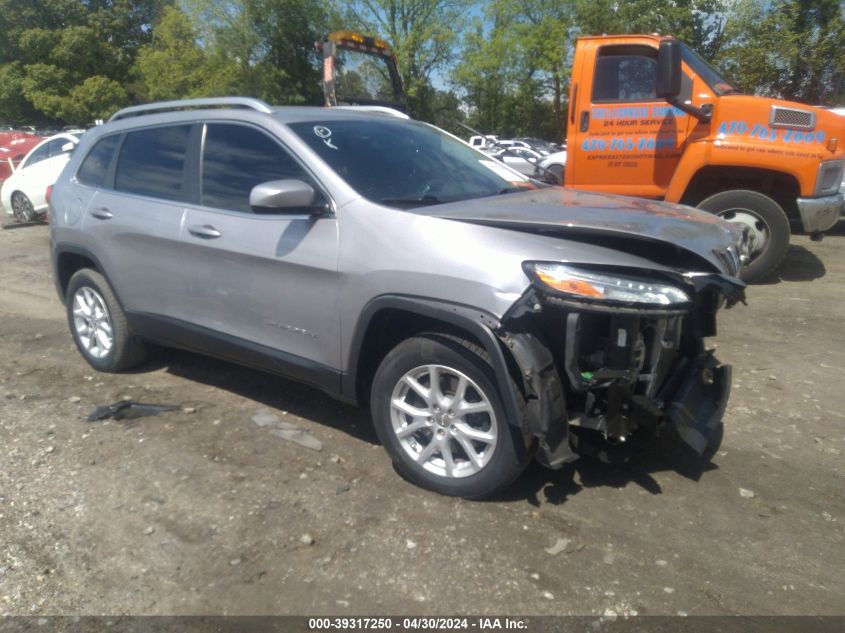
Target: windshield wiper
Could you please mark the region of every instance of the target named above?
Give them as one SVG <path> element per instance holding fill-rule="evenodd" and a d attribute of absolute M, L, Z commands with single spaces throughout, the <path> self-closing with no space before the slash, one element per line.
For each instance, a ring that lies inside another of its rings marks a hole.
<path fill-rule="evenodd" d="M 428 206 L 441 204 L 441 200 L 434 196 L 428 194 L 419 197 L 397 198 L 384 198 L 379 201 L 381 204 L 390 205 L 396 204 L 401 205 L 405 204 L 410 205 Z"/>

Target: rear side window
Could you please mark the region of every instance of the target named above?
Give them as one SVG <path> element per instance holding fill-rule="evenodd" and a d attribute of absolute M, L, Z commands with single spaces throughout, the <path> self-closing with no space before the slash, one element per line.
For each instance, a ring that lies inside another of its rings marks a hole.
<path fill-rule="evenodd" d="M 272 138 L 256 129 L 238 124 L 208 124 L 206 133 L 202 172 L 202 204 L 210 207 L 252 213 L 248 198 L 253 187 L 264 182 L 285 179 L 299 179 L 313 184 L 312 180 L 296 160 Z"/>
<path fill-rule="evenodd" d="M 117 144 L 118 136 L 109 136 L 98 141 L 85 158 L 82 163 L 77 174 L 77 180 L 81 183 L 96 187 L 102 187 L 106 185 L 106 178 L 110 162 Z"/>
<path fill-rule="evenodd" d="M 48 144 L 44 144 L 39 147 L 31 154 L 26 162 L 22 167 L 29 167 L 48 158 L 49 158 L 49 153 Z"/>
<path fill-rule="evenodd" d="M 184 181 L 184 171 L 188 140 L 192 125 L 181 125 L 140 130 L 128 133 L 119 153 L 115 181 L 115 189 L 126 192 L 160 198 L 178 200 L 185 200 Z"/>

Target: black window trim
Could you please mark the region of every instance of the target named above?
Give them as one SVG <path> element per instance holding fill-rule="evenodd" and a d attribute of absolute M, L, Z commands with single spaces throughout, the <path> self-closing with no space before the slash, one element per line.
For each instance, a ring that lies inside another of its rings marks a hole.
<path fill-rule="evenodd" d="M 293 218 L 299 215 L 309 215 L 305 213 L 300 214 L 288 213 L 248 213 L 234 209 L 216 207 L 203 204 L 202 199 L 202 177 L 203 173 L 205 144 L 208 125 L 219 124 L 233 124 L 251 128 L 265 135 L 291 157 L 311 179 L 311 183 L 328 203 L 328 211 L 321 217 L 336 217 L 336 204 L 328 189 L 308 166 L 276 135 L 266 128 L 248 121 L 233 119 L 209 119 L 200 123 L 202 131 L 199 143 L 193 147 L 197 151 L 196 160 L 196 166 L 197 198 L 193 205 L 204 210 L 231 214 L 235 214 L 240 217 L 281 218 Z"/>

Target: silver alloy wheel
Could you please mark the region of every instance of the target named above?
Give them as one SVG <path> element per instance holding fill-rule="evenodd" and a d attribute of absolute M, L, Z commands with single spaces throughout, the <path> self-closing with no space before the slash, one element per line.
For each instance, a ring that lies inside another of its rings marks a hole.
<path fill-rule="evenodd" d="M 11 204 L 14 217 L 15 217 L 18 222 L 29 222 L 33 220 L 35 216 L 35 213 L 32 204 L 26 195 L 20 192 L 15 192 L 12 196 Z"/>
<path fill-rule="evenodd" d="M 81 344 L 89 355 L 96 359 L 100 359 L 106 356 L 111 350 L 114 344 L 113 331 L 109 313 L 104 300 L 101 295 L 89 286 L 82 286 L 75 292 L 73 300 L 73 319 L 77 337 Z"/>
<path fill-rule="evenodd" d="M 749 209 L 739 208 L 741 209 L 730 209 L 717 213 L 718 217 L 732 223 L 737 224 L 743 228 L 747 238 L 745 242 L 748 261 L 752 261 L 764 251 L 771 238 L 771 232 L 769 226 L 764 219 Z"/>
<path fill-rule="evenodd" d="M 424 365 L 407 372 L 397 383 L 391 396 L 390 411 L 392 427 L 404 451 L 427 471 L 448 478 L 461 478 L 476 474 L 489 464 L 497 444 L 496 416 L 490 400 L 476 382 L 460 371 L 443 365 Z"/>

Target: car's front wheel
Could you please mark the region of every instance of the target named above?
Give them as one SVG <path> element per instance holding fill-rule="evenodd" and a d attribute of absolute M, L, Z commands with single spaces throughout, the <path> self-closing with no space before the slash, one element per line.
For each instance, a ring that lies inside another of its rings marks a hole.
<path fill-rule="evenodd" d="M 142 343 L 131 334 L 123 311 L 107 280 L 99 273 L 90 269 L 81 269 L 74 274 L 69 281 L 66 296 L 67 318 L 71 332 L 78 349 L 87 362 L 97 370 L 105 372 L 119 372 L 138 364 L 145 357 L 145 349 Z"/>
<path fill-rule="evenodd" d="M 446 495 L 476 498 L 488 496 L 507 486 L 522 472 L 531 455 L 517 427 L 508 423 L 488 357 L 482 349 L 466 340 L 442 334 L 423 334 L 403 341 L 388 353 L 377 370 L 372 387 L 371 406 L 376 431 L 399 472 L 413 483 Z"/>
<path fill-rule="evenodd" d="M 21 223 L 28 223 L 34 221 L 36 214 L 33 206 L 29 198 L 24 193 L 17 191 L 12 194 L 11 203 L 13 214 L 16 220 Z"/>

